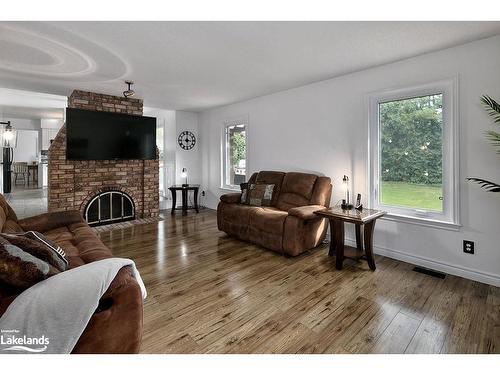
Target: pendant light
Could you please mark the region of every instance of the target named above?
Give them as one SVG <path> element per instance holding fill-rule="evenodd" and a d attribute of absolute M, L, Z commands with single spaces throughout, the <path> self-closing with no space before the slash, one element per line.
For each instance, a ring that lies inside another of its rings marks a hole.
<path fill-rule="evenodd" d="M 7 122 L 0 122 L 0 125 L 6 125 L 4 130 L 3 128 L 1 132 L 1 137 L 2 147 L 11 148 L 15 148 L 17 145 L 17 131 L 14 130 L 12 126 L 10 121 L 5 121 Z"/>

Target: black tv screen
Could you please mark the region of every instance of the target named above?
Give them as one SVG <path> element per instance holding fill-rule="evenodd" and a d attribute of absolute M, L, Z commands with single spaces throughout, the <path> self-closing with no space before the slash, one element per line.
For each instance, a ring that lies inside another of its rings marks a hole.
<path fill-rule="evenodd" d="M 141 116 L 67 108 L 66 113 L 66 132 L 67 142 L 66 159 L 71 160 L 115 160 L 120 159 L 127 160 L 134 159 L 151 160 L 156 158 L 156 118 Z"/>

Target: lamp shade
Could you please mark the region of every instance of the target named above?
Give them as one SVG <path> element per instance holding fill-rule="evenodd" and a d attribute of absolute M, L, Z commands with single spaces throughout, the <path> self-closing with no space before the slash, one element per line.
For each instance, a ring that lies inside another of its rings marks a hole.
<path fill-rule="evenodd" d="M 9 121 L 4 129 L 1 129 L 0 135 L 2 146 L 3 147 L 9 148 L 13 148 L 17 147 L 17 131 L 13 129 Z"/>
<path fill-rule="evenodd" d="M 343 178 L 342 183 L 344 188 L 347 188 L 349 183 L 349 179 L 347 175 L 344 175 Z"/>

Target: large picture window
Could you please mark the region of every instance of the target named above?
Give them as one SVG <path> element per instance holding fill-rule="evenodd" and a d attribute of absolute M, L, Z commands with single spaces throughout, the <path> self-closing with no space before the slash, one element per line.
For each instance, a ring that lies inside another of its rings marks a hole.
<path fill-rule="evenodd" d="M 455 151 L 457 151 L 454 118 L 454 81 L 447 81 L 410 89 L 387 92 L 372 96 L 370 102 L 370 132 L 371 160 L 370 164 L 371 180 L 371 202 L 374 207 L 384 210 L 393 215 L 416 219 L 454 224 L 458 224 Z"/>
<path fill-rule="evenodd" d="M 239 189 L 239 183 L 240 184 L 246 181 L 247 155 L 246 142 L 247 144 L 247 126 L 245 122 L 241 121 L 237 121 L 226 124 L 224 128 L 223 143 L 223 170 L 222 187 L 229 189 Z"/>

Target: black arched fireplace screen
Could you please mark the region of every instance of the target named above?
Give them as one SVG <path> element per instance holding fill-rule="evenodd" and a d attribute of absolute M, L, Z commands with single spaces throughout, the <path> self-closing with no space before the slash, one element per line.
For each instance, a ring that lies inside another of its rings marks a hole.
<path fill-rule="evenodd" d="M 135 218 L 135 206 L 133 200 L 125 193 L 118 191 L 108 191 L 97 194 L 94 198 L 92 198 L 86 206 L 84 212 L 84 217 L 88 224 L 92 226 L 102 225 L 136 219 Z"/>

